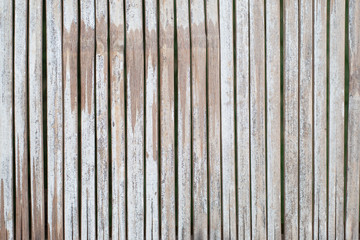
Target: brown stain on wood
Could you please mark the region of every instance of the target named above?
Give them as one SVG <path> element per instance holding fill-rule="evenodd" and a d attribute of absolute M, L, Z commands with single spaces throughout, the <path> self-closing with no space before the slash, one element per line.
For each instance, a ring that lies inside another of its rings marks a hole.
<path fill-rule="evenodd" d="M 6 229 L 5 214 L 5 209 L 4 204 L 5 206 L 4 199 L 4 182 L 5 181 L 1 180 L 0 191 L 0 239 L 7 239 L 8 234 L 8 230 Z"/>

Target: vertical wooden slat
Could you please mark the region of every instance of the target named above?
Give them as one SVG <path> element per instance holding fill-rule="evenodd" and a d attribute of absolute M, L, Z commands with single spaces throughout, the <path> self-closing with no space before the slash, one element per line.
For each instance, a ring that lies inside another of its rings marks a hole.
<path fill-rule="evenodd" d="M 299 5 L 300 11 L 300 25 L 299 32 L 300 36 L 299 55 L 299 133 L 299 239 L 305 239 L 312 238 L 313 229 L 312 228 L 312 181 L 313 175 L 312 171 L 313 163 L 313 141 L 312 143 L 313 135 L 313 114 L 312 110 L 313 102 L 313 31 L 313 23 L 312 19 L 313 13 L 312 0 L 302 0 Z"/>
<path fill-rule="evenodd" d="M 250 1 L 249 13 L 250 11 L 250 64 L 250 130 L 251 178 L 251 191 L 252 225 L 252 238 L 257 239 L 266 239 L 267 237 L 266 223 L 267 219 L 266 206 L 266 172 L 265 117 L 265 59 L 265 24 L 264 1 L 262 0 Z"/>
<path fill-rule="evenodd" d="M 346 239 L 359 239 L 359 181 L 360 141 L 360 128 L 359 124 L 360 110 L 360 5 L 358 1 L 350 0 L 349 3 L 349 77 L 350 75 L 349 84 L 349 103 L 348 136 L 348 143 L 347 172 L 346 213 Z"/>
<path fill-rule="evenodd" d="M 112 239 L 126 239 L 126 200 L 125 155 L 125 136 L 126 132 L 125 125 L 125 95 L 124 44 L 124 0 L 109 0 L 110 38 L 110 90 L 111 112 L 111 145 L 112 179 L 112 235 Z"/>
<path fill-rule="evenodd" d="M 298 172 L 298 158 L 299 154 L 298 149 L 298 134 L 299 136 L 298 113 L 298 77 L 299 59 L 298 55 L 299 49 L 298 29 L 299 11 L 298 1 L 285 0 L 284 5 L 284 86 L 284 147 L 285 201 L 285 239 L 291 239 L 298 238 Z"/>
<path fill-rule="evenodd" d="M 79 42 L 78 33 L 78 0 L 65 0 L 63 3 L 63 79 L 64 84 L 63 88 L 64 100 L 64 168 L 64 239 L 79 239 L 79 225 L 78 188 L 78 163 L 79 159 L 78 140 L 78 73 L 78 40 Z"/>
<path fill-rule="evenodd" d="M 160 40 L 159 38 L 160 48 L 160 119 L 161 169 L 161 239 L 175 239 L 175 164 L 174 113 L 174 20 L 174 2 L 170 0 L 159 1 L 159 8 L 160 20 L 159 24 L 160 28 Z"/>
<path fill-rule="evenodd" d="M 16 228 L 15 233 L 17 239 L 27 238 L 30 237 L 29 232 L 29 208 L 28 195 L 29 191 L 28 184 L 28 128 L 27 93 L 28 80 L 27 69 L 27 53 L 28 49 L 27 42 L 28 38 L 27 34 L 28 24 L 28 1 L 24 0 L 15 2 L 15 21 L 14 26 L 15 30 L 14 37 L 14 109 L 15 113 L 14 117 L 15 137 L 15 169 L 16 175 L 15 179 L 16 187 Z"/>
<path fill-rule="evenodd" d="M 13 173 L 13 124 L 13 7 L 12 1 L 2 1 L 0 4 L 0 81 L 0 117 L 1 121 L 0 128 L 0 205 L 0 238 L 5 239 L 14 239 L 14 218 L 13 187 L 13 182 L 14 178 Z"/>
<path fill-rule="evenodd" d="M 208 228 L 207 221 L 207 214 L 208 212 L 207 205 L 207 133 L 206 88 L 206 46 L 205 23 L 205 12 L 204 1 L 192 0 L 190 2 L 191 44 L 191 48 L 192 95 L 192 134 L 193 149 L 192 153 L 193 165 L 193 193 L 194 215 L 194 239 L 207 239 Z"/>
<path fill-rule="evenodd" d="M 223 238 L 225 239 L 236 239 L 236 199 L 235 176 L 235 139 L 234 92 L 234 79 L 233 34 L 233 5 L 232 1 L 220 0 L 219 4 L 220 30 L 220 55 L 221 63 L 220 67 L 221 77 L 221 130 L 222 152 L 222 196 Z"/>
<path fill-rule="evenodd" d="M 108 6 L 107 1 L 100 0 L 96 0 L 95 4 L 96 18 L 96 73 L 95 77 L 96 87 L 96 159 L 97 174 L 96 176 L 97 196 L 97 239 L 109 239 L 109 155 L 109 140 L 108 135 L 109 131 L 108 122 L 108 46 L 107 42 L 108 38 Z"/>
<path fill-rule="evenodd" d="M 127 87 L 126 91 L 127 97 L 127 170 L 127 220 L 128 239 L 144 239 L 144 51 L 142 17 L 142 0 L 126 0 L 126 53 Z"/>
<path fill-rule="evenodd" d="M 218 8 L 218 0 L 206 0 L 206 19 L 207 41 L 207 55 L 208 97 L 208 138 L 209 174 L 209 189 L 209 217 L 210 239 L 221 239 L 221 160 L 221 138 L 220 123 L 221 119 L 220 108 L 220 43 L 219 29 Z"/>
<path fill-rule="evenodd" d="M 80 51 L 81 99 L 81 238 L 85 239 L 89 238 L 93 239 L 96 237 L 95 208 L 95 150 L 95 101 L 94 90 L 95 84 L 94 80 L 95 74 L 95 61 L 94 57 L 95 53 L 95 5 L 94 0 L 84 0 L 80 2 L 81 27 L 80 28 Z"/>
<path fill-rule="evenodd" d="M 43 0 L 29 0 L 29 50 L 28 57 L 29 79 L 29 111 L 30 155 L 31 205 L 31 239 L 45 239 L 45 213 L 44 190 L 44 172 L 43 131 L 43 117 L 42 106 L 43 102 L 42 95 L 42 81 L 42 32 L 43 24 L 42 26 Z"/>
<path fill-rule="evenodd" d="M 146 107 L 146 140 L 146 189 L 146 219 L 145 223 L 146 227 L 146 239 L 159 239 L 159 226 L 159 194 L 158 190 L 159 178 L 158 173 L 159 166 L 158 137 L 158 55 L 157 51 L 158 46 L 157 37 L 157 1 L 153 0 L 145 1 L 145 64 L 145 69 Z"/>
<path fill-rule="evenodd" d="M 185 0 L 176 0 L 177 34 L 178 67 L 178 147 L 178 239 L 190 239 L 191 235 L 191 164 L 191 102 L 190 55 L 189 5 L 189 1 Z"/>
<path fill-rule="evenodd" d="M 61 1 L 57 0 L 46 0 L 46 34 L 47 74 L 47 179 L 48 183 L 47 194 L 47 209 L 48 213 L 47 218 L 48 239 L 58 239 L 63 238 L 63 151 L 63 118 L 62 65 L 62 10 Z"/>
<path fill-rule="evenodd" d="M 315 0 L 314 3 L 314 52 L 314 95 L 314 117 L 314 134 L 314 184 L 314 207 L 313 212 L 314 216 L 313 223 L 313 238 L 317 240 L 320 239 L 327 239 L 327 156 L 327 112 L 326 108 L 327 102 L 327 49 L 327 0 Z"/>
<path fill-rule="evenodd" d="M 329 171 L 328 184 L 329 188 L 328 192 L 329 196 L 328 203 L 328 239 L 344 238 L 344 128 L 345 100 L 344 96 L 345 92 L 345 27 L 345 1 L 334 0 L 330 2 L 329 45 L 329 105 Z"/>
<path fill-rule="evenodd" d="M 281 154 L 281 102 L 281 90 L 280 49 L 280 1 L 266 1 L 266 84 L 266 88 L 267 100 L 266 104 L 267 117 L 266 121 L 267 131 L 267 197 L 267 208 L 268 210 L 267 219 L 268 239 L 281 239 Z"/>

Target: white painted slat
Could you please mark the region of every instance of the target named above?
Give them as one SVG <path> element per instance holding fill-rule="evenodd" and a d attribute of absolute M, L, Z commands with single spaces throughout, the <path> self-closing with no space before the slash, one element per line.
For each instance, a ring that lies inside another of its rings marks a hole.
<path fill-rule="evenodd" d="M 95 196 L 95 143 L 95 97 L 94 93 L 95 77 L 95 11 L 95 4 L 94 0 L 82 0 L 80 3 L 80 14 L 81 18 L 80 35 L 80 55 L 81 95 L 81 179 L 81 239 L 96 239 L 96 230 L 95 205 L 96 201 Z"/>
<path fill-rule="evenodd" d="M 265 23 L 264 0 L 255 0 L 250 2 L 249 10 L 250 14 L 250 70 L 250 129 L 251 179 L 251 193 L 252 223 L 252 238 L 257 239 L 267 239 L 267 234 L 266 225 L 267 220 L 266 205 L 266 166 L 265 121 L 266 117 L 265 102 Z"/>
<path fill-rule="evenodd" d="M 47 180 L 48 184 L 47 191 L 47 210 L 48 212 L 47 219 L 48 239 L 58 239 L 63 238 L 63 151 L 63 103 L 62 59 L 62 4 L 60 0 L 46 0 L 46 30 L 47 82 L 47 167 Z"/>
<path fill-rule="evenodd" d="M 16 175 L 15 179 L 16 189 L 16 221 L 15 232 L 16 236 L 30 237 L 29 228 L 29 201 L 28 196 L 29 192 L 28 177 L 28 169 L 29 165 L 28 152 L 28 113 L 27 109 L 28 93 L 27 86 L 28 86 L 27 57 L 28 46 L 27 45 L 28 36 L 27 32 L 28 26 L 28 1 L 24 0 L 20 1 L 16 1 L 15 3 L 14 44 L 14 113 L 15 154 L 15 171 Z"/>
<path fill-rule="evenodd" d="M 126 132 L 125 125 L 125 95 L 124 48 L 124 1 L 120 0 L 109 0 L 110 42 L 110 87 L 111 121 L 111 153 L 112 175 L 112 227 L 112 239 L 126 239 L 126 187 L 125 168 L 126 164 L 125 153 L 125 136 Z"/>
<path fill-rule="evenodd" d="M 95 55 L 96 71 L 95 79 L 96 85 L 96 135 L 96 161 L 97 173 L 96 177 L 97 195 L 97 239 L 109 239 L 109 146 L 108 105 L 108 46 L 107 42 L 108 38 L 108 8 L 107 1 L 100 0 L 96 0 L 95 4 L 96 18 L 96 57 Z"/>
<path fill-rule="evenodd" d="M 174 20 L 174 2 L 170 0 L 159 1 L 159 21 L 160 35 L 159 39 L 160 57 L 160 123 L 161 165 L 161 221 L 161 239 L 175 239 L 175 153 L 174 102 Z"/>
<path fill-rule="evenodd" d="M 359 239 L 359 171 L 360 151 L 359 153 L 360 145 L 360 128 L 359 124 L 360 108 L 360 69 L 359 71 L 360 63 L 360 5 L 358 1 L 352 0 L 349 3 L 349 77 L 350 75 L 349 84 L 349 112 L 348 127 L 347 172 L 346 210 L 346 230 L 346 239 Z"/>
<path fill-rule="evenodd" d="M 313 8 L 314 8 L 314 61 L 314 80 L 314 117 L 314 134 L 314 184 L 314 207 L 313 212 L 314 216 L 313 223 L 313 236 L 315 240 L 323 239 L 327 239 L 327 170 L 327 148 L 327 112 L 326 108 L 327 104 L 327 53 L 326 49 L 327 35 L 327 0 L 315 0 Z"/>
<path fill-rule="evenodd" d="M 159 194 L 158 190 L 159 178 L 159 161 L 158 128 L 158 56 L 157 49 L 158 45 L 157 38 L 157 1 L 153 0 L 145 1 L 145 72 L 145 86 L 146 92 L 145 96 L 146 120 L 145 126 L 146 132 L 146 144 L 146 161 L 146 214 L 145 224 L 146 226 L 146 239 L 159 239 L 160 235 L 159 226 L 160 228 L 159 215 Z"/>
<path fill-rule="evenodd" d="M 312 188 L 313 184 L 312 182 L 313 174 L 312 170 L 313 164 L 313 108 L 313 62 L 312 58 L 313 54 L 313 22 L 312 18 L 313 14 L 312 0 L 302 0 L 299 5 L 300 11 L 300 27 L 299 32 L 300 36 L 299 55 L 299 133 L 299 239 L 305 239 L 312 238 L 313 229 L 312 222 L 312 198 L 313 192 Z"/>
<path fill-rule="evenodd" d="M 207 54 L 208 98 L 208 144 L 209 148 L 208 150 L 209 182 L 208 187 L 209 185 L 209 208 L 208 212 L 209 216 L 209 239 L 221 239 L 221 136 L 220 89 L 220 41 L 219 30 L 218 7 L 218 0 L 206 0 L 206 19 L 207 41 Z"/>
<path fill-rule="evenodd" d="M 0 87 L 0 117 L 1 121 L 0 128 L 0 205 L 0 238 L 5 239 L 14 239 L 14 220 L 15 216 L 14 212 L 13 193 L 13 183 L 14 179 L 13 172 L 13 131 L 13 73 L 13 7 L 12 1 L 1 1 L 0 6 Z"/>
<path fill-rule="evenodd" d="M 329 100 L 329 154 L 328 197 L 328 239 L 342 238 L 344 235 L 344 164 L 344 126 L 345 104 L 345 29 L 345 1 L 338 0 L 330 1 L 330 8 L 329 25 L 330 29 L 329 36 L 329 92 L 328 96 Z"/>
<path fill-rule="evenodd" d="M 299 132 L 298 115 L 298 105 L 298 84 L 299 86 L 298 78 L 299 60 L 298 53 L 299 45 L 298 30 L 299 10 L 298 1 L 286 0 L 284 2 L 284 86 L 284 148 L 285 202 L 285 239 L 294 239 L 298 238 L 298 199 L 299 201 L 298 178 L 299 169 L 298 162 L 299 158 L 298 143 Z"/>
<path fill-rule="evenodd" d="M 191 98 L 190 59 L 190 44 L 189 1 L 185 0 L 177 0 L 176 5 L 177 15 L 176 13 L 177 29 L 178 73 L 178 145 L 178 239 L 190 239 L 191 235 L 191 181 L 189 181 L 191 178 Z"/>
<path fill-rule="evenodd" d="M 204 1 L 192 0 L 190 2 L 191 44 L 192 50 L 191 48 L 192 103 L 192 138 L 193 148 L 192 152 L 193 166 L 193 191 L 194 221 L 193 223 L 194 239 L 208 239 L 208 221 L 207 177 L 207 131 L 206 88 L 206 46 L 205 23 L 205 12 Z"/>
<path fill-rule="evenodd" d="M 31 239 L 45 239 L 45 213 L 44 190 L 44 175 L 43 126 L 43 110 L 42 112 L 43 98 L 42 53 L 42 43 L 43 4 L 43 0 L 29 0 L 29 51 L 28 55 L 29 81 L 29 116 L 30 144 L 30 155 L 31 205 Z"/>
<path fill-rule="evenodd" d="M 79 199 L 78 188 L 79 190 L 78 167 L 79 162 L 78 129 L 78 80 L 78 71 L 80 71 L 78 68 L 78 44 L 79 39 L 78 35 L 79 33 L 78 28 L 79 24 L 78 13 L 78 0 L 65 0 L 63 3 L 63 77 L 64 87 L 63 85 L 64 103 L 64 148 L 64 239 L 79 239 L 79 208 L 78 203 Z"/>
<path fill-rule="evenodd" d="M 126 105 L 127 109 L 127 230 L 129 239 L 144 239 L 144 149 L 144 51 L 142 17 L 142 0 L 126 0 L 126 65 L 127 87 L 126 91 L 127 99 Z"/>
<path fill-rule="evenodd" d="M 233 32 L 233 2 L 226 0 L 219 0 L 220 34 L 220 59 L 221 63 L 220 67 L 221 77 L 221 130 L 222 152 L 222 195 L 223 207 L 222 211 L 223 223 L 223 239 L 236 239 L 236 198 L 235 175 L 235 135 L 234 96 L 234 77 Z"/>
<path fill-rule="evenodd" d="M 266 56 L 266 80 L 267 108 L 266 106 L 267 116 L 266 122 L 267 130 L 267 207 L 268 211 L 267 216 L 267 224 L 268 238 L 273 240 L 281 238 L 281 125 L 281 78 L 280 41 L 280 1 L 266 1 Z"/>

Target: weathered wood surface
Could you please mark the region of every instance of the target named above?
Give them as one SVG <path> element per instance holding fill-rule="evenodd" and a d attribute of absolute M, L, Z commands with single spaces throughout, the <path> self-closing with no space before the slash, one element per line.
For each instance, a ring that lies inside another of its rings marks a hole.
<path fill-rule="evenodd" d="M 344 196 L 344 140 L 345 102 L 345 1 L 334 0 L 330 2 L 329 28 L 329 62 L 328 77 L 329 91 L 328 96 L 329 100 L 329 118 L 328 149 L 329 153 L 328 160 L 328 234 L 328 239 L 342 238 L 344 235 L 344 209 L 345 205 Z"/>
<path fill-rule="evenodd" d="M 314 13 L 313 18 L 314 23 L 313 36 L 313 79 L 313 130 L 313 171 L 314 175 L 313 204 L 313 239 L 327 239 L 327 170 L 327 147 L 327 81 L 327 44 L 323 44 L 327 42 L 327 0 L 315 0 L 313 4 L 313 9 Z"/>
<path fill-rule="evenodd" d="M 143 28 L 142 1 L 138 0 L 126 0 L 126 52 L 126 94 L 127 134 L 127 172 L 126 176 L 127 186 L 127 229 L 128 233 L 127 237 L 130 239 L 144 239 L 144 221 L 145 217 L 144 208 L 144 127 L 144 57 Z"/>
<path fill-rule="evenodd" d="M 285 0 L 284 3 L 284 11 L 283 15 L 284 27 L 284 78 L 283 82 L 284 86 L 284 148 L 284 162 L 285 190 L 285 217 L 284 221 L 285 229 L 285 239 L 294 239 L 298 238 L 298 220 L 299 184 L 299 167 L 298 162 L 299 152 L 298 148 L 299 144 L 299 126 L 298 122 L 299 116 L 298 109 L 299 105 L 298 103 L 299 83 L 298 79 L 299 67 L 299 34 L 298 30 L 299 24 L 299 6 L 297 1 Z"/>
<path fill-rule="evenodd" d="M 360 35 L 360 5 L 358 1 L 351 0 L 349 3 L 349 77 L 349 107 L 348 130 L 347 168 L 346 203 L 345 230 L 346 232 L 345 239 L 359 239 L 359 182 L 360 138 L 360 129 L 358 116 L 360 116 Z"/>
<path fill-rule="evenodd" d="M 81 173 L 80 177 L 81 187 L 81 239 L 96 239 L 96 215 L 95 172 L 96 157 L 95 130 L 95 44 L 95 4 L 94 0 L 85 0 L 80 2 L 80 55 L 81 97 L 80 101 L 81 109 Z"/>
<path fill-rule="evenodd" d="M 234 82 L 233 31 L 233 2 L 225 0 L 219 0 L 220 34 L 220 50 L 221 93 L 221 116 L 222 166 L 222 210 L 223 238 L 226 239 L 236 239 L 236 197 L 235 174 L 235 137 L 234 96 Z"/>
<path fill-rule="evenodd" d="M 79 193 L 80 188 L 78 179 L 80 155 L 79 146 L 79 132 L 78 119 L 79 121 L 78 105 L 79 101 L 78 96 L 78 82 L 79 64 L 78 66 L 79 50 L 79 29 L 78 0 L 65 0 L 63 3 L 63 86 L 63 102 L 64 140 L 63 145 L 64 143 L 64 170 L 64 217 L 64 239 L 79 239 L 79 213 L 78 202 L 80 198 Z"/>
<path fill-rule="evenodd" d="M 14 178 L 16 186 L 16 207 L 15 212 L 16 216 L 15 221 L 15 236 L 19 239 L 26 239 L 29 235 L 29 197 L 28 193 L 29 189 L 28 174 L 29 161 L 28 154 L 29 147 L 28 146 L 28 97 L 28 76 L 27 65 L 28 61 L 27 57 L 28 47 L 28 31 L 28 1 L 16 1 L 14 6 L 15 10 L 15 20 L 14 24 L 15 29 L 14 36 L 14 86 L 14 114 L 15 162 L 15 174 Z"/>
<path fill-rule="evenodd" d="M 5 239 L 14 239 L 14 223 L 15 215 L 13 197 L 14 191 L 12 190 L 13 186 L 13 182 L 15 178 L 13 170 L 13 153 L 13 122 L 14 111 L 13 104 L 13 77 L 14 73 L 13 64 L 13 27 L 13 9 L 14 7 L 11 1 L 2 1 L 0 4 L 0 66 L 0 120 L 0 171 L 0 238 Z"/>
<path fill-rule="evenodd" d="M 267 160 L 267 235 L 268 239 L 279 239 L 281 236 L 281 89 L 281 84 L 280 37 L 280 2 L 278 1 L 273 2 L 269 1 L 266 1 L 266 31 L 266 100 L 267 98 L 266 107 L 266 122 L 267 136 L 266 140 Z"/>

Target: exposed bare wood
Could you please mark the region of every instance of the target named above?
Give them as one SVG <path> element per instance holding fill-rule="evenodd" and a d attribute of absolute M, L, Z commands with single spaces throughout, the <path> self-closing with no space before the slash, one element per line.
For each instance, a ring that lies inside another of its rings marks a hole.
<path fill-rule="evenodd" d="M 349 84 L 349 105 L 348 134 L 347 177 L 346 208 L 346 230 L 345 239 L 359 239 L 359 169 L 360 151 L 359 153 L 360 145 L 360 128 L 359 124 L 360 108 L 360 32 L 360 5 L 358 1 L 350 0 L 349 3 L 349 77 L 350 75 Z"/>
<path fill-rule="evenodd" d="M 176 18 L 177 24 L 177 39 L 178 61 L 178 125 L 178 239 L 190 239 L 191 235 L 191 181 L 189 181 L 191 178 L 191 98 L 190 59 L 190 44 L 189 1 L 185 0 L 176 0 L 176 6 L 177 14 Z"/>
<path fill-rule="evenodd" d="M 157 35 L 157 1 L 153 0 L 145 1 L 145 72 L 145 80 L 146 96 L 145 105 L 146 111 L 146 140 L 146 204 L 146 217 L 145 221 L 146 229 L 146 239 L 159 239 L 160 235 L 159 208 L 159 200 L 158 183 L 159 175 L 158 126 L 158 55 L 157 51 L 158 46 Z"/>
<path fill-rule="evenodd" d="M 327 239 L 327 171 L 324 170 L 327 169 L 327 115 L 326 107 L 327 103 L 327 68 L 326 63 L 327 53 L 326 49 L 327 35 L 327 0 L 314 0 L 314 34 L 314 47 L 314 60 L 314 80 L 314 100 L 314 114 L 313 118 L 314 123 L 313 130 L 314 138 L 313 136 L 314 146 L 313 152 L 314 158 L 314 203 L 313 212 L 314 216 L 313 223 L 313 238 L 317 240 L 322 239 Z"/>
<path fill-rule="evenodd" d="M 27 54 L 28 48 L 27 44 L 28 38 L 27 34 L 28 24 L 28 1 L 16 1 L 14 7 L 15 7 L 14 44 L 14 112 L 15 156 L 15 171 L 16 175 L 15 179 L 16 189 L 16 221 L 15 231 L 16 239 L 25 239 L 30 237 L 29 226 L 29 201 L 28 196 L 29 192 L 28 179 L 28 169 L 29 165 L 28 152 L 28 128 L 27 93 L 28 95 L 27 88 L 28 77 L 27 70 Z"/>
<path fill-rule="evenodd" d="M 129 239 L 144 239 L 144 149 L 144 51 L 142 17 L 142 0 L 126 0 L 126 51 L 127 99 L 127 187 L 127 230 Z"/>
<path fill-rule="evenodd" d="M 329 154 L 328 195 L 328 239 L 343 238 L 344 234 L 344 159 L 344 140 L 345 90 L 345 5 L 345 1 L 335 0 L 330 1 L 330 10 L 329 23 L 330 27 L 329 36 L 329 92 L 328 96 L 329 100 Z"/>
<path fill-rule="evenodd" d="M 44 186 L 44 166 L 43 119 L 43 114 L 42 110 L 43 100 L 42 51 L 42 42 L 43 2 L 42 0 L 29 0 L 29 50 L 28 57 L 29 79 L 29 135 L 30 157 L 30 177 L 31 183 L 30 187 L 31 191 L 31 239 L 45 239 L 45 217 Z"/>
<path fill-rule="evenodd" d="M 219 30 L 218 7 L 218 0 L 206 0 L 206 19 L 207 41 L 207 54 L 208 98 L 208 142 L 209 150 L 208 148 L 209 184 L 209 200 L 209 226 L 210 230 L 209 235 L 209 239 L 221 239 L 221 131 L 220 94 L 220 41 Z"/>
<path fill-rule="evenodd" d="M 81 95 L 81 177 L 81 239 L 96 239 L 96 228 L 95 205 L 96 201 L 95 196 L 95 145 L 95 93 L 94 95 L 95 80 L 95 4 L 94 0 L 82 0 L 80 4 L 81 25 L 80 26 L 80 55 Z"/>
<path fill-rule="evenodd" d="M 79 198 L 78 191 L 79 187 L 78 170 L 79 153 L 78 138 L 78 73 L 78 49 L 79 33 L 78 28 L 79 24 L 78 9 L 78 0 L 65 0 L 63 3 L 63 79 L 64 84 L 63 88 L 64 100 L 64 133 L 64 239 L 79 239 L 79 209 L 78 204 Z"/>
<path fill-rule="evenodd" d="M 235 175 L 235 138 L 234 93 L 234 82 L 233 27 L 233 2 L 225 0 L 219 0 L 220 34 L 220 58 L 221 63 L 220 67 L 221 77 L 221 130 L 222 152 L 222 195 L 223 207 L 222 211 L 223 223 L 223 239 L 236 239 L 236 198 Z"/>
<path fill-rule="evenodd" d="M 267 131 L 267 207 L 268 211 L 267 216 L 267 230 L 268 239 L 281 239 L 281 125 L 281 90 L 280 49 L 280 1 L 266 1 L 266 79 L 267 109 L 266 107 L 267 115 L 266 121 Z"/>
<path fill-rule="evenodd" d="M 124 56 L 124 1 L 120 0 L 109 0 L 110 42 L 110 91 L 111 113 L 111 145 L 112 179 L 112 227 L 112 239 L 126 239 L 126 198 L 125 157 L 125 136 L 126 132 L 125 125 L 125 85 Z"/>

